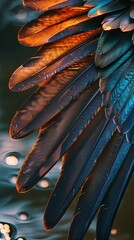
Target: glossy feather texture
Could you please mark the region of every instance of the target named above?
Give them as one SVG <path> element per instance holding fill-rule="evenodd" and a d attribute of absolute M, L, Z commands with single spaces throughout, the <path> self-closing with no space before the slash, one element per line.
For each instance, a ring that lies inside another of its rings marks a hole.
<path fill-rule="evenodd" d="M 75 211 L 68 237 L 69 240 L 79 240 L 83 238 L 96 213 L 100 207 L 97 223 L 97 240 L 108 240 L 113 221 L 129 180 L 133 172 L 134 154 L 133 150 L 134 136 L 134 42 L 134 1 L 104 0 L 88 0 L 85 4 L 80 0 L 58 1 L 30 0 L 23 0 L 24 6 L 43 12 L 38 18 L 24 25 L 19 31 L 18 38 L 21 44 L 28 46 L 41 46 L 35 55 L 16 70 L 11 77 L 9 83 L 9 88 L 14 91 L 22 91 L 37 86 L 36 90 L 15 114 L 10 126 L 10 135 L 16 139 L 24 137 L 34 131 L 39 130 L 37 141 L 26 157 L 18 175 L 17 188 L 18 192 L 26 192 L 31 188 L 62 158 L 62 165 L 61 173 L 48 202 L 44 217 L 44 226 L 46 230 L 52 229 L 62 217 L 79 190 L 81 194 Z M 104 209 L 106 204 L 108 211 Z M 114 199 L 110 196 L 116 195 Z"/>

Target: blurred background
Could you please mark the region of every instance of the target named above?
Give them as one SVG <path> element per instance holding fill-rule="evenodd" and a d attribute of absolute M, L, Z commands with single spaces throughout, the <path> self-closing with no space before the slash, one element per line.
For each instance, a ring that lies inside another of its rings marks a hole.
<path fill-rule="evenodd" d="M 52 189 L 60 172 L 61 163 L 58 163 L 52 171 L 44 178 L 29 192 L 25 194 L 18 194 L 15 189 L 16 177 L 19 169 L 26 155 L 36 138 L 36 134 L 33 135 L 22 140 L 13 140 L 9 138 L 8 131 L 10 122 L 15 112 L 29 95 L 30 91 L 18 93 L 13 93 L 8 90 L 8 81 L 13 71 L 34 54 L 36 50 L 21 46 L 17 40 L 17 33 L 20 27 L 26 22 L 34 18 L 39 14 L 22 7 L 21 0 L 0 0 L 0 87 L 0 165 L 0 240 L 38 240 L 45 239 L 62 240 L 66 239 L 69 226 L 71 221 L 73 210 L 76 204 L 77 196 L 73 203 L 62 220 L 52 232 L 46 232 L 43 228 L 42 221 L 44 209 Z M 134 185 L 134 176 L 129 184 L 129 185 L 115 220 L 110 239 L 113 240 L 134 240 L 134 193 L 133 189 Z M 94 220 L 84 240 L 95 240 L 95 229 L 96 221 Z"/>

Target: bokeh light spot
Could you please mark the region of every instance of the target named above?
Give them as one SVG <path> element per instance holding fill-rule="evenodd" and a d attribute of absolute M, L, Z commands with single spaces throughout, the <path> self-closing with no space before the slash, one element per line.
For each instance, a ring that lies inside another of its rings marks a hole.
<path fill-rule="evenodd" d="M 117 235 L 118 232 L 117 229 L 112 229 L 111 232 L 112 235 Z"/>
<path fill-rule="evenodd" d="M 28 219 L 28 215 L 25 213 L 20 213 L 19 215 L 19 219 L 22 221 L 26 221 Z"/>
<path fill-rule="evenodd" d="M 16 19 L 21 20 L 23 20 L 27 18 L 27 12 L 23 10 L 22 10 L 18 11 L 18 13 L 16 15 Z"/>
<path fill-rule="evenodd" d="M 14 184 L 16 184 L 17 178 L 17 176 L 12 176 L 11 178 L 11 182 Z"/>
<path fill-rule="evenodd" d="M 46 188 L 50 185 L 49 184 L 48 180 L 44 179 L 39 182 L 39 186 L 42 188 Z"/>
<path fill-rule="evenodd" d="M 7 164 L 7 165 L 12 166 L 16 166 L 18 163 L 18 158 L 14 155 L 8 155 L 5 160 Z"/>
<path fill-rule="evenodd" d="M 11 230 L 10 225 L 6 224 L 0 223 L 0 240 L 11 240 L 10 234 L 11 236 Z"/>

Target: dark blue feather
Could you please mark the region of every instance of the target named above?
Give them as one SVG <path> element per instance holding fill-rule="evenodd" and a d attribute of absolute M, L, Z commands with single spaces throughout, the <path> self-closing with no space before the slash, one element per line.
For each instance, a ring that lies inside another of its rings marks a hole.
<path fill-rule="evenodd" d="M 101 204 L 103 205 L 100 207 L 97 224 L 97 240 L 107 240 L 110 234 L 114 218 L 118 209 L 120 202 L 121 201 L 128 184 L 129 181 L 134 169 L 134 148 L 132 147 L 130 147 L 123 164 L 110 188 Z"/>
<path fill-rule="evenodd" d="M 73 221 L 70 230 L 69 239 L 72 240 L 78 240 L 83 239 L 84 236 L 90 224 L 106 193 L 122 165 L 125 157 L 126 157 L 131 146 L 126 140 L 124 136 L 120 134 L 116 131 L 99 158 L 94 167 L 93 170 L 89 176 L 89 177 L 85 183 L 75 211 L 74 214 Z M 100 238 L 101 240 L 104 239 Z"/>
<path fill-rule="evenodd" d="M 114 130 L 114 125 L 110 122 L 106 121 L 105 116 L 103 119 L 104 109 L 101 109 L 95 117 L 83 132 L 80 138 L 72 146 L 63 159 L 64 159 L 61 175 L 52 194 L 47 207 L 44 219 L 44 224 L 47 229 L 51 229 L 60 219 L 78 191 L 89 174 L 98 158 L 101 154 L 107 143 L 111 137 Z M 55 203 L 57 207 L 55 209 Z M 103 138 L 103 143 L 102 140 L 102 136 Z M 91 148 L 88 146 L 92 146 Z"/>

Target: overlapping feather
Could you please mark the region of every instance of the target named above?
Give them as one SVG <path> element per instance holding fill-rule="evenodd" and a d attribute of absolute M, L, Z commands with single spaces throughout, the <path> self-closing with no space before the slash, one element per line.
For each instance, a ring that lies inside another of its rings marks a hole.
<path fill-rule="evenodd" d="M 83 239 L 84 236 L 94 216 L 104 197 L 106 192 L 117 173 L 122 165 L 122 164 L 128 153 L 131 146 L 132 145 L 128 144 L 124 136 L 120 134 L 116 131 L 110 140 L 107 144 L 108 145 L 104 148 L 103 153 L 98 160 L 95 167 L 92 171 L 85 183 L 82 189 L 82 192 L 75 210 L 73 220 L 70 231 L 69 238 L 70 240 Z M 102 233 L 98 235 L 98 239 L 103 239 L 102 237 L 101 237 L 103 233 Z M 104 221 L 106 221 L 101 219 L 103 224 Z M 104 239 L 108 239 L 109 238 L 104 238 Z"/>
<path fill-rule="evenodd" d="M 24 6 L 25 6 L 31 9 L 38 11 L 46 11 L 52 9 L 57 9 L 70 6 L 81 6 L 83 5 L 83 1 L 81 0 L 68 0 L 70 1 L 64 0 L 65 1 L 61 0 L 55 0 L 57 1 L 51 0 L 47 1 L 41 0 L 23 0 L 23 2 Z"/>
<path fill-rule="evenodd" d="M 129 150 L 127 153 L 124 161 L 119 172 L 115 178 L 113 183 L 112 184 L 105 197 L 100 208 L 99 215 L 98 214 L 97 235 L 97 239 L 100 240 L 107 240 L 109 236 L 112 226 L 113 221 L 120 203 L 122 199 L 125 190 L 131 177 L 134 170 L 134 160 L 133 162 L 134 156 L 134 147 L 132 146 L 130 146 Z M 114 195 L 114 199 L 113 197 Z M 111 200 L 112 198 L 112 202 Z"/>
<path fill-rule="evenodd" d="M 100 84 L 100 88 L 103 94 L 104 94 L 103 99 L 104 103 L 106 107 L 106 118 L 112 118 L 114 122 L 118 126 L 118 130 L 123 133 L 127 133 L 134 125 L 134 110 L 133 112 L 134 103 L 133 99 L 134 93 L 134 60 L 133 55 L 134 51 L 133 44 L 131 40 L 131 33 L 122 33 L 118 30 L 116 30 L 116 36 L 113 42 L 110 38 L 113 31 L 107 32 L 103 32 L 99 40 L 96 55 L 96 65 L 104 69 L 100 71 L 100 77 L 101 79 Z M 108 69 L 109 67 L 115 71 L 108 73 Z M 128 56 L 126 60 L 124 58 L 124 56 Z M 122 60 L 123 58 L 126 61 L 122 62 Z M 122 43 L 125 43 L 122 48 Z M 117 69 L 114 69 L 116 65 Z M 104 50 L 104 45 L 106 47 Z M 118 65 L 119 62 L 119 67 Z"/>
<path fill-rule="evenodd" d="M 97 236 L 98 240 L 107 240 L 114 217 L 133 170 L 133 163 L 134 157 L 133 153 L 134 131 L 134 90 L 133 85 L 134 77 L 133 70 L 134 66 L 133 61 L 134 48 L 133 43 L 133 1 L 123 2 L 116 0 L 89 0 L 84 6 L 81 0 L 58 1 L 24 0 L 24 5 L 33 9 L 44 11 L 41 16 L 26 25 L 20 30 L 18 38 L 21 43 L 28 46 L 38 46 L 42 45 L 37 54 L 15 71 L 10 80 L 9 87 L 14 91 L 21 91 L 39 85 L 37 89 L 18 111 L 12 121 L 10 128 L 11 137 L 20 138 L 39 129 L 38 139 L 26 158 L 18 175 L 17 186 L 18 191 L 23 192 L 27 191 L 37 183 L 53 166 L 62 157 L 62 165 L 61 174 L 50 197 L 44 218 L 44 225 L 47 230 L 52 228 L 61 218 L 79 190 L 83 186 L 81 195 L 76 209 L 68 238 L 78 240 L 83 238 L 96 212 L 103 203 L 108 206 L 109 212 L 105 214 L 102 207 L 98 219 Z M 104 30 L 117 29 L 110 31 L 103 31 L 98 43 L 98 38 L 101 32 L 101 21 Z M 114 207 L 110 197 L 115 192 Z M 122 180 L 122 174 L 126 174 L 124 184 Z M 99 90 L 99 85 L 103 96 L 103 102 Z M 105 222 L 110 221 L 106 228 Z M 120 190 L 116 181 L 119 181 Z M 86 16 L 88 11 L 90 17 Z M 102 226 L 102 232 L 99 231 Z"/>
<path fill-rule="evenodd" d="M 106 15 L 102 23 L 103 29 L 106 31 L 110 31 L 108 30 L 120 28 L 121 31 L 125 32 L 130 31 L 134 31 L 134 7 L 132 1 L 128 0 L 129 1 L 109 0 L 101 1 L 97 0 L 97 1 L 88 0 L 86 4 L 85 5 L 93 8 L 90 10 L 88 15 L 91 17 L 97 17 L 101 15 Z"/>

